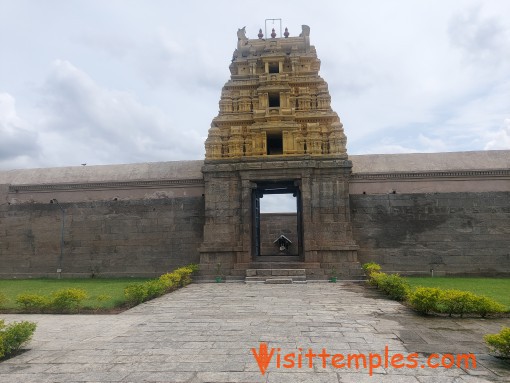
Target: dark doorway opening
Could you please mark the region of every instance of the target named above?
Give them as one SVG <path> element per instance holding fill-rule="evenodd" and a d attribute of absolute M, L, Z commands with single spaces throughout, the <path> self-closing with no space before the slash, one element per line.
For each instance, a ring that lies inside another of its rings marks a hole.
<path fill-rule="evenodd" d="M 269 107 L 271 108 L 275 108 L 280 107 L 280 94 L 278 93 L 269 93 L 268 96 Z"/>
<path fill-rule="evenodd" d="M 277 62 L 272 62 L 268 64 L 269 74 L 279 73 L 279 63 Z"/>
<path fill-rule="evenodd" d="M 282 133 L 280 132 L 278 133 L 267 133 L 267 154 L 270 155 L 282 155 L 283 153 L 283 144 Z"/>
<path fill-rule="evenodd" d="M 302 258 L 302 244 L 301 201 L 299 186 L 293 181 L 267 181 L 265 182 L 257 182 L 257 186 L 253 191 L 252 198 L 253 210 L 252 250 L 254 258 L 261 257 L 277 260 L 280 256 Z"/>

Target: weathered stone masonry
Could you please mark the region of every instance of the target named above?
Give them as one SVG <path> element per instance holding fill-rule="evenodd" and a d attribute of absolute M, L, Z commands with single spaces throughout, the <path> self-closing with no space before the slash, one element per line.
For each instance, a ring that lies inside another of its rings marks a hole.
<path fill-rule="evenodd" d="M 433 269 L 436 275 L 451 274 L 482 275 L 508 275 L 510 271 L 510 192 L 488 192 L 486 193 L 448 193 L 361 195 L 351 195 L 351 204 L 354 235 L 360 247 L 358 254 L 360 259 L 381 263 L 386 271 L 398 271 L 405 274 L 428 273 Z"/>
<path fill-rule="evenodd" d="M 0 258 L 0 276 L 4 278 L 28 276 L 55 276 L 60 252 L 61 211 L 49 200 L 56 197 L 66 210 L 64 238 L 63 276 L 113 275 L 118 276 L 157 275 L 176 266 L 199 261 L 205 219 L 205 202 L 203 181 L 198 179 L 203 161 L 146 164 L 25 170 L 0 172 Z M 350 181 L 350 203 L 353 237 L 358 246 L 359 262 L 376 261 L 389 271 L 430 273 L 431 268 L 437 273 L 510 275 L 510 151 L 352 156 L 353 174 Z M 457 170 L 462 167 L 480 170 Z M 38 181 L 30 186 L 30 180 Z M 117 181 L 105 182 L 109 178 Z"/>
<path fill-rule="evenodd" d="M 307 276 L 324 279 L 334 267 L 341 278 L 357 277 L 362 262 L 374 261 L 382 264 L 384 270 L 404 273 L 469 274 L 510 275 L 510 151 L 347 156 L 344 127 L 332 107 L 327 84 L 319 75 L 320 63 L 309 37 L 310 29 L 305 25 L 298 37 L 248 39 L 243 28 L 238 31 L 238 42 L 230 68 L 231 75 L 221 93 L 218 116 L 213 119 L 205 145 L 205 161 L 160 162 L 156 163 L 0 171 L 0 278 L 43 276 L 56 276 L 59 268 L 63 277 L 116 276 L 156 276 L 183 264 L 200 263 L 203 278 L 212 278 L 219 262 L 224 275 L 241 278 L 257 267 L 278 267 L 271 253 L 271 237 L 288 230 L 297 240 L 289 256 L 297 269 L 306 269 Z M 293 193 L 298 207 L 293 228 L 285 229 L 284 220 L 267 224 L 260 214 L 260 199 L 263 194 Z M 60 243 L 62 232 L 64 237 L 62 253 Z"/>

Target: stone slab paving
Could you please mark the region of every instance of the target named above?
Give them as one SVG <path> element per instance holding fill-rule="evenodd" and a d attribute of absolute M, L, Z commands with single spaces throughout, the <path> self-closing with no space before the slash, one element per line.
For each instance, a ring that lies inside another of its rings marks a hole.
<path fill-rule="evenodd" d="M 447 382 L 497 382 L 510 381 L 510 362 L 489 356 L 482 340 L 483 334 L 498 332 L 502 325 L 510 325 L 510 319 L 456 319 L 419 316 L 397 302 L 386 300 L 377 292 L 355 284 L 339 283 L 317 283 L 284 285 L 246 284 L 195 284 L 117 315 L 1 315 L 6 321 L 31 320 L 39 324 L 28 351 L 16 357 L 0 363 L 0 382 L 188 382 L 192 383 L 209 382 L 405 382 L 424 383 Z M 390 365 L 373 369 L 372 377 L 360 358 L 358 369 L 353 358 L 351 367 L 339 368 L 339 358 L 335 367 L 328 356 L 324 367 L 320 357 L 313 357 L 311 368 L 305 355 L 299 369 L 297 353 L 306 354 L 309 349 L 320 354 L 323 348 L 330 354 L 365 354 L 368 361 L 372 352 L 380 354 L 383 362 L 386 349 L 389 358 L 398 353 L 408 356 L 417 352 L 417 368 L 395 368 Z M 474 353 L 477 359 L 477 368 L 422 368 L 431 353 Z M 250 349 L 254 347 L 259 355 L 261 341 L 275 350 L 263 376 Z M 285 355 L 294 352 L 294 365 L 291 369 L 290 357 Z"/>

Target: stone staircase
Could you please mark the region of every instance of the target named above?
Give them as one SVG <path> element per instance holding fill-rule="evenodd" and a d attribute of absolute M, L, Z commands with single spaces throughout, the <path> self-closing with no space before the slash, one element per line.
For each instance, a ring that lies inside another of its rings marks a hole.
<path fill-rule="evenodd" d="M 288 269 L 282 268 L 274 268 L 270 269 L 247 269 L 245 281 L 246 283 L 261 282 L 278 284 L 282 284 L 298 282 L 306 282 L 306 270 L 304 269 L 292 268 Z"/>
<path fill-rule="evenodd" d="M 245 283 L 272 283 L 276 284 L 299 283 L 305 283 L 311 280 L 327 280 L 328 276 L 325 274 L 325 270 L 321 269 L 320 263 L 306 263 L 298 261 L 297 257 L 289 256 L 273 256 L 269 257 L 259 257 L 257 261 L 248 264 L 245 273 Z"/>
<path fill-rule="evenodd" d="M 295 283 L 324 282 L 330 280 L 330 271 L 333 265 L 339 272 L 338 280 L 364 280 L 364 275 L 358 263 L 322 264 L 318 262 L 300 262 L 296 256 L 259 256 L 257 260 L 249 263 L 240 263 L 234 264 L 232 269 L 230 269 L 224 279 L 225 282 L 266 283 L 282 284 Z M 213 265 L 209 269 L 203 268 L 201 271 L 202 275 L 193 279 L 197 282 L 212 282 L 217 272 L 213 270 Z"/>

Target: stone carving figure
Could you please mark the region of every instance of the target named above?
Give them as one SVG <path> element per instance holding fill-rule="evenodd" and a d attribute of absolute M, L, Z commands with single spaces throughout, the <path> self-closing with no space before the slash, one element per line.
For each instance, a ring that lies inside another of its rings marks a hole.
<path fill-rule="evenodd" d="M 238 29 L 237 34 L 238 40 L 247 40 L 246 33 L 246 29 L 245 31 L 246 26 L 242 27 L 244 28 Z"/>
<path fill-rule="evenodd" d="M 310 33 L 310 27 L 307 25 L 302 25 L 302 33 L 298 36 L 301 37 L 309 37 Z"/>

